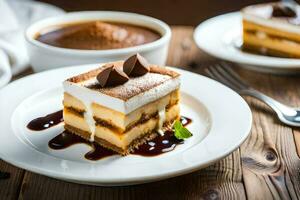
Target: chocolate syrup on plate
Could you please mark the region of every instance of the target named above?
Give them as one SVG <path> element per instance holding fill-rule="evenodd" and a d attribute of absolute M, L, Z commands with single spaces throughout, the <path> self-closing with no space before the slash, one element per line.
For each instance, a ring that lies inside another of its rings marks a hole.
<path fill-rule="evenodd" d="M 174 135 L 174 131 L 170 130 L 166 131 L 163 136 L 160 136 L 156 137 L 140 146 L 132 153 L 136 155 L 149 156 L 154 156 L 174 150 L 177 145 L 181 144 L 185 141 L 184 140 L 180 140 L 175 137 Z M 181 116 L 180 118 L 180 122 L 181 122 L 183 126 L 186 126 L 192 122 L 193 121 L 189 118 Z"/>
<path fill-rule="evenodd" d="M 42 117 L 37 118 L 29 122 L 27 126 L 30 130 L 39 131 L 47 129 L 60 123 L 63 121 L 63 114 L 62 110 L 55 112 Z"/>
<path fill-rule="evenodd" d="M 132 153 L 136 155 L 149 156 L 155 156 L 174 150 L 176 146 L 183 143 L 183 140 L 181 140 L 177 139 L 174 135 L 174 132 L 170 130 L 171 131 L 166 131 L 163 136 L 158 136 L 153 139 L 149 141 L 148 141 L 142 145 L 139 146 L 139 147 Z"/>
<path fill-rule="evenodd" d="M 98 160 L 108 156 L 115 155 L 116 153 L 101 146 L 94 142 L 90 142 L 80 137 L 65 130 L 65 131 L 55 137 L 49 141 L 48 146 L 52 149 L 57 150 L 64 149 L 76 144 L 85 144 L 90 146 L 92 150 L 86 153 L 84 157 L 89 160 Z M 133 154 L 137 155 L 148 156 L 155 156 L 174 150 L 176 146 L 183 143 L 183 140 L 180 140 L 175 137 L 173 131 L 166 131 L 164 136 L 158 136 L 144 144 L 140 146 L 135 150 Z"/>
<path fill-rule="evenodd" d="M 181 116 L 180 119 L 181 124 L 185 127 L 185 126 L 189 125 L 192 121 L 193 120 L 187 117 Z"/>
<path fill-rule="evenodd" d="M 84 157 L 89 160 L 98 160 L 102 158 L 116 154 L 116 153 L 101 146 L 93 142 L 90 142 L 80 137 L 65 130 L 65 131 L 55 137 L 49 141 L 48 146 L 52 149 L 58 150 L 67 148 L 75 144 L 86 144 L 88 145 L 93 149 L 86 153 Z"/>
<path fill-rule="evenodd" d="M 90 142 L 80 137 L 65 130 L 61 133 L 49 141 L 48 146 L 52 149 L 57 150 L 64 149 L 76 144 L 85 144 L 90 146 L 91 150 L 85 154 L 85 158 L 89 160 L 98 160 L 109 156 L 117 154 L 112 151 L 101 146 L 94 142 Z M 137 148 L 133 154 L 137 155 L 148 156 L 155 156 L 174 150 L 176 146 L 185 142 L 176 138 L 173 131 L 169 130 L 164 133 L 164 136 L 158 136 L 142 145 Z M 43 130 L 55 125 L 63 121 L 62 115 L 62 111 L 58 111 L 43 117 L 40 117 L 31 121 L 27 126 L 30 130 Z M 189 118 L 181 116 L 180 120 L 184 127 L 193 121 Z"/>

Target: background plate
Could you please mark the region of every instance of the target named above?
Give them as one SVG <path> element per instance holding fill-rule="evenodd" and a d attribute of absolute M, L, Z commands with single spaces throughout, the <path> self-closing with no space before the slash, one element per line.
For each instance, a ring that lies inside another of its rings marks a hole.
<path fill-rule="evenodd" d="M 215 57 L 240 64 L 246 67 L 254 70 L 266 72 L 281 73 L 289 73 L 300 72 L 300 59 L 283 58 L 258 55 L 243 52 L 238 48 L 242 43 L 242 18 L 240 12 L 235 12 L 231 13 L 222 15 L 209 19 L 197 26 L 194 33 L 194 37 L 195 41 L 199 48 L 203 50 L 207 53 Z"/>

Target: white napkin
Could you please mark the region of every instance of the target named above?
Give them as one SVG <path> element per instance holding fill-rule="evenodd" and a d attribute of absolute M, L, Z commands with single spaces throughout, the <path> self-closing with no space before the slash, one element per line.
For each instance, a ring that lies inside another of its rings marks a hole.
<path fill-rule="evenodd" d="M 0 58 L 0 88 L 3 84 L 4 77 L 8 77 L 6 73 L 10 73 L 14 75 L 24 70 L 28 66 L 29 62 L 28 56 L 26 51 L 24 33 L 25 28 L 32 23 L 43 18 L 59 15 L 64 13 L 63 10 L 51 5 L 39 2 L 28 0 L 0 0 L 0 11 L 1 15 L 0 20 L 0 49 L 2 49 L 9 59 L 9 63 L 11 70 L 6 70 L 6 63 L 5 59 L 1 59 L 3 56 Z"/>
<path fill-rule="evenodd" d="M 1 49 L 0 50 L 0 88 L 5 85 L 9 82 L 12 76 L 10 67 L 9 58 L 5 52 Z"/>

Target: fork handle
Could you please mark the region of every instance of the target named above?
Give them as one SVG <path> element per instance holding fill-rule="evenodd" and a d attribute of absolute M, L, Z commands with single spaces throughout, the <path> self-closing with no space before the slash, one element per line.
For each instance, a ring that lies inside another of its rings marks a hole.
<path fill-rule="evenodd" d="M 268 96 L 254 89 L 251 88 L 249 89 L 240 90 L 239 93 L 242 95 L 247 95 L 255 98 L 259 100 L 260 100 L 266 104 L 272 109 L 276 112 L 277 115 L 281 115 L 283 114 L 289 116 L 293 116 L 298 113 L 293 109 L 283 104 Z"/>

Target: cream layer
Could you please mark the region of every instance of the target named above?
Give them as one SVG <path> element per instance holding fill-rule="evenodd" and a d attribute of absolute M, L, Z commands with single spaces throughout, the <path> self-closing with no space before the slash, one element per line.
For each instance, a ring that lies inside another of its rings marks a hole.
<path fill-rule="evenodd" d="M 243 32 L 255 32 L 259 35 L 257 36 L 262 36 L 262 37 L 267 34 L 271 37 L 277 37 L 284 38 L 288 40 L 293 40 L 299 42 L 300 42 L 300 35 L 298 34 L 293 33 L 289 32 L 285 32 L 285 30 L 280 30 L 269 27 L 262 26 L 254 23 L 243 20 Z"/>
<path fill-rule="evenodd" d="M 260 25 L 274 28 L 279 30 L 283 30 L 287 32 L 290 32 L 300 34 L 300 29 L 299 25 L 298 25 L 291 23 L 284 19 L 271 17 L 272 15 L 273 8 L 272 7 L 273 4 L 260 4 L 262 5 L 257 5 L 249 6 L 243 9 L 242 10 L 242 17 L 243 19 Z M 300 12 L 299 10 L 299 6 L 296 6 L 297 12 L 298 13 Z M 297 21 L 300 18 L 298 17 L 294 19 Z"/>
<path fill-rule="evenodd" d="M 126 114 L 130 113 L 136 109 L 156 100 L 157 100 L 175 90 L 179 88 L 180 82 L 180 77 L 172 78 L 167 75 L 156 74 L 152 73 L 150 78 L 157 78 L 158 79 L 164 77 L 166 78 L 165 82 L 159 85 L 137 95 L 132 97 L 126 101 L 119 98 L 113 97 L 97 91 L 90 89 L 85 86 L 95 84 L 96 80 L 95 77 L 87 81 L 79 83 L 75 83 L 67 81 L 63 82 L 64 91 L 72 96 L 80 100 L 83 104 L 88 105 L 91 103 L 95 103 L 119 112 Z M 125 88 L 130 86 L 130 81 L 121 86 Z M 144 77 L 139 77 L 135 79 L 141 79 L 142 82 Z"/>

